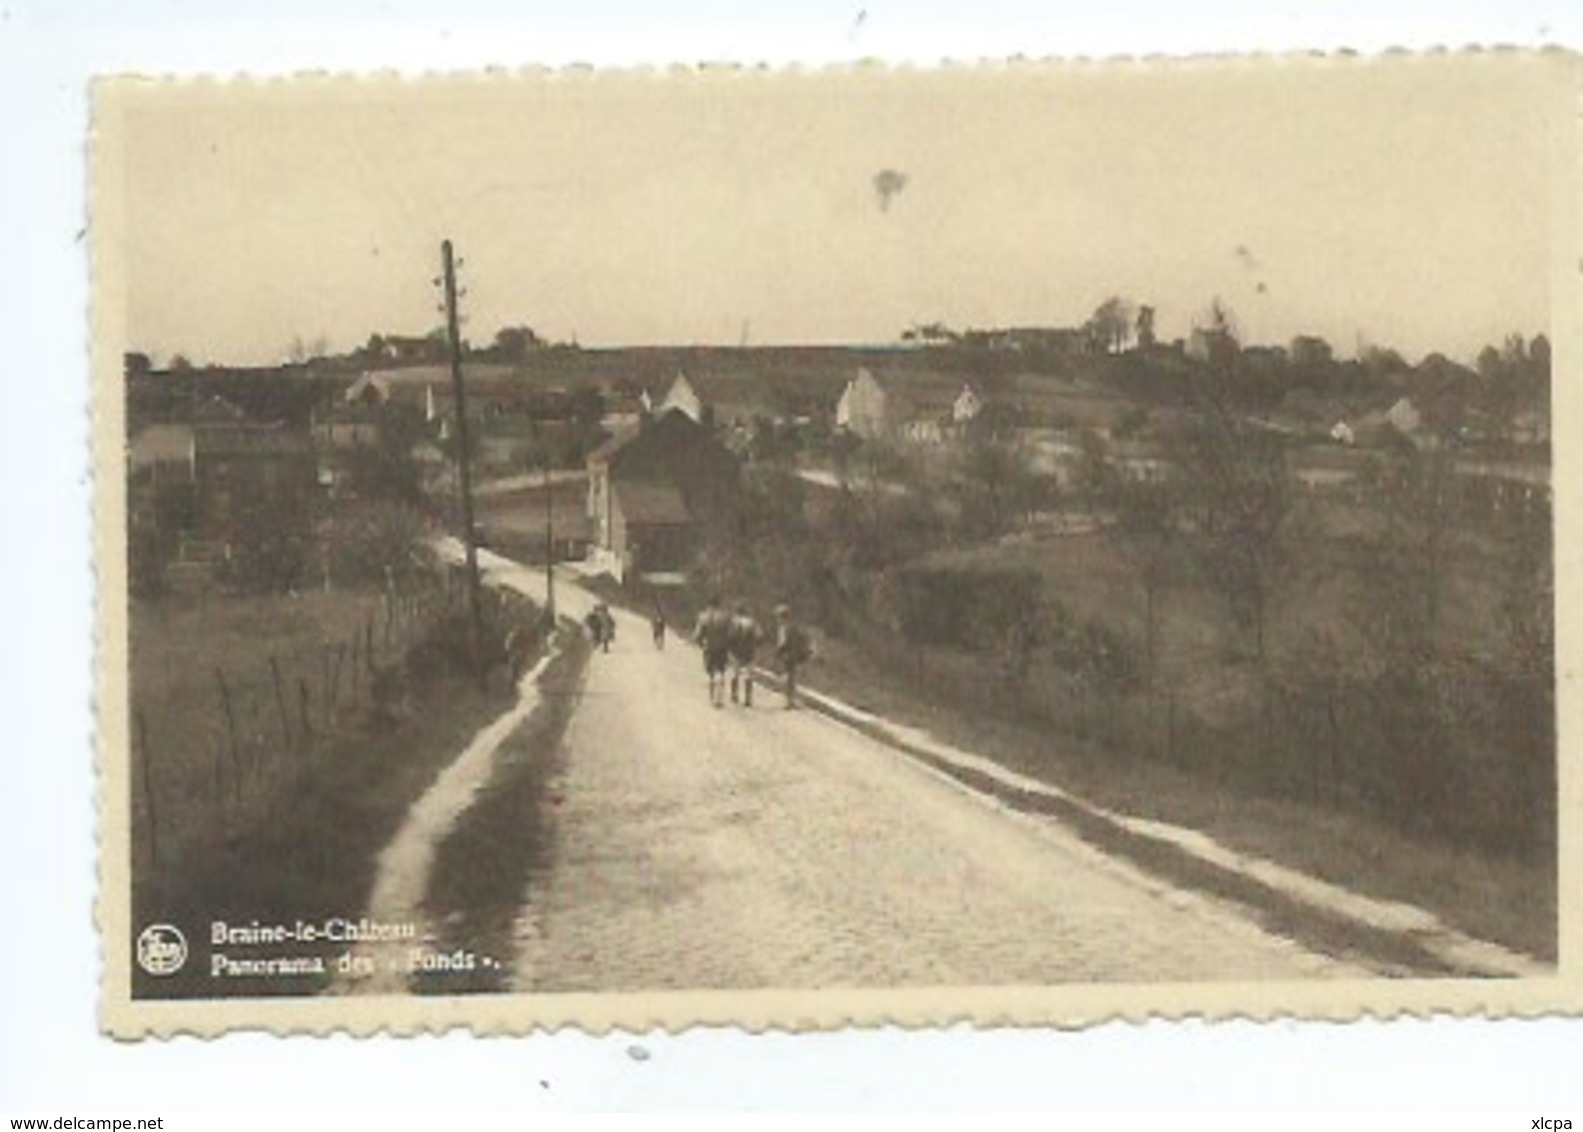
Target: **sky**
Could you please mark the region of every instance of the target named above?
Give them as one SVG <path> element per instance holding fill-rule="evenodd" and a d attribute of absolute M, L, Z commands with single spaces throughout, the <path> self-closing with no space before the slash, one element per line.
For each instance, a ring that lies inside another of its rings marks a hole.
<path fill-rule="evenodd" d="M 1318 332 L 1348 355 L 1362 342 L 1469 358 L 1485 343 L 1549 326 L 1556 69 L 1513 57 L 1409 60 L 1078 65 L 885 73 L 500 76 L 446 81 L 126 85 L 102 91 L 97 142 L 119 157 L 124 227 L 111 242 L 124 255 L 126 348 L 220 363 L 268 363 L 286 358 L 296 340 L 346 350 L 377 332 L 423 333 L 439 324 L 439 242 L 451 237 L 462 259 L 464 334 L 480 343 L 508 324 L 584 345 L 895 342 L 907 326 L 937 320 L 952 326 L 1077 325 L 1111 293 L 1156 306 L 1161 337 L 1183 336 L 1217 296 L 1234 311 L 1247 341 L 1278 342 Z M 886 169 L 906 177 L 887 199 L 874 181 Z"/>

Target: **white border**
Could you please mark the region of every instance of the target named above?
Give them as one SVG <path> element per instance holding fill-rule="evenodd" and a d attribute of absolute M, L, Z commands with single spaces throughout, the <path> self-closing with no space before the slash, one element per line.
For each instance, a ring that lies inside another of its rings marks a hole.
<path fill-rule="evenodd" d="M 284 1041 L 257 1035 L 124 1046 L 99 1038 L 94 1012 L 99 965 L 91 917 L 94 880 L 86 381 L 86 274 L 82 161 L 89 75 L 111 71 L 284 73 L 306 69 L 450 70 L 529 62 L 623 65 L 706 60 L 822 64 L 867 56 L 916 63 L 1023 55 L 1092 55 L 1559 43 L 1583 48 L 1583 5 L 1565 2 L 1333 3 L 1306 8 L 1249 1 L 1187 5 L 1116 0 L 1080 5 L 898 3 L 894 0 L 759 4 L 522 3 L 288 0 L 228 5 L 223 13 L 178 0 L 53 4 L 0 0 L 0 147 L 6 326 L 0 358 L 8 427 L 0 444 L 6 539 L 0 734 L 0 1111 L 148 1113 L 262 1107 L 301 1112 L 463 1111 L 552 1107 L 931 1107 L 1035 1105 L 1067 1109 L 1323 1108 L 1501 1109 L 1583 1117 L 1577 1060 L 1583 1022 L 1438 1022 L 1109 1026 L 1085 1033 L 977 1032 L 746 1036 L 716 1031 L 666 1038 L 560 1036 L 481 1042 L 468 1039 Z"/>

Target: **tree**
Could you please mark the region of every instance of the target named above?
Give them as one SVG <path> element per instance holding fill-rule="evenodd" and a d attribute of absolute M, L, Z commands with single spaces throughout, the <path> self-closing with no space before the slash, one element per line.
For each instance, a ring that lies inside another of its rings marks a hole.
<path fill-rule="evenodd" d="M 1229 372 L 1241 350 L 1240 331 L 1235 314 L 1218 296 L 1212 302 L 1210 308 L 1194 327 L 1188 350 L 1216 371 Z"/>
<path fill-rule="evenodd" d="M 1299 370 L 1318 371 L 1327 369 L 1333 365 L 1335 360 L 1333 348 L 1324 338 L 1314 335 L 1298 335 L 1292 339 L 1289 348 L 1289 357 L 1291 365 Z"/>
<path fill-rule="evenodd" d="M 390 360 L 390 347 L 385 337 L 378 333 L 372 333 L 360 352 L 362 358 L 366 363 L 382 364 Z"/>
<path fill-rule="evenodd" d="M 1083 327 L 1093 349 L 1097 352 L 1109 354 L 1122 352 L 1129 343 L 1133 329 L 1133 311 L 1131 305 L 1119 296 L 1111 296 L 1098 306 Z"/>
<path fill-rule="evenodd" d="M 1458 517 L 1463 512 L 1462 485 L 1451 450 L 1441 447 L 1422 450 L 1403 444 L 1369 469 L 1366 481 L 1376 505 L 1373 528 L 1365 538 L 1368 586 L 1364 594 L 1363 629 L 1390 664 L 1426 665 L 1440 652 L 1440 630 L 1452 559 L 1458 542 Z"/>
<path fill-rule="evenodd" d="M 1372 345 L 1365 348 L 1358 360 L 1368 377 L 1375 382 L 1395 380 L 1410 372 L 1412 368 L 1398 350 Z"/>
<path fill-rule="evenodd" d="M 1161 481 L 1122 483 L 1114 495 L 1116 521 L 1113 536 L 1136 575 L 1144 596 L 1144 610 L 1146 675 L 1153 680 L 1158 658 L 1158 613 L 1160 596 L 1175 575 L 1181 542 L 1177 513 L 1178 500 L 1175 485 Z"/>
<path fill-rule="evenodd" d="M 913 342 L 929 345 L 939 345 L 950 344 L 958 341 L 960 336 L 941 321 L 934 321 L 916 325 L 905 330 L 901 336 L 903 342 Z"/>
<path fill-rule="evenodd" d="M 136 379 L 146 377 L 152 372 L 152 361 L 147 353 L 133 351 L 124 354 L 124 374 L 129 379 Z"/>
<path fill-rule="evenodd" d="M 1109 447 L 1104 438 L 1092 427 L 1084 427 L 1078 435 L 1079 457 L 1074 478 L 1076 489 L 1087 500 L 1090 510 L 1102 506 L 1112 498 L 1117 480 L 1117 473 L 1110 459 Z"/>
<path fill-rule="evenodd" d="M 1494 382 L 1500 380 L 1504 375 L 1504 363 L 1500 350 L 1493 345 L 1486 345 L 1478 354 L 1476 362 L 1476 369 L 1480 377 L 1487 382 Z"/>
<path fill-rule="evenodd" d="M 1234 622 L 1252 635 L 1256 659 L 1263 663 L 1267 656 L 1267 629 L 1271 602 L 1295 561 L 1288 543 L 1296 496 L 1280 439 L 1225 411 L 1217 402 L 1204 398 L 1173 440 L 1185 507 L 1189 509 L 1194 532 L 1193 545 L 1207 576 L 1222 595 Z"/>
<path fill-rule="evenodd" d="M 1538 334 L 1530 341 L 1528 349 L 1528 358 L 1530 369 L 1536 372 L 1542 372 L 1547 381 L 1551 365 L 1551 344 L 1546 335 Z"/>
<path fill-rule="evenodd" d="M 1156 310 L 1152 305 L 1140 305 L 1137 312 L 1135 324 L 1135 334 L 1137 345 L 1140 350 L 1151 350 L 1156 344 L 1155 322 Z"/>
<path fill-rule="evenodd" d="M 1027 511 L 1031 494 L 1031 475 L 1021 449 L 994 440 L 986 432 L 975 430 L 961 450 L 960 475 L 965 491 L 964 519 L 976 518 L 981 529 L 969 533 L 990 534 L 1004 530 L 1013 518 Z"/>
<path fill-rule="evenodd" d="M 502 362 L 514 363 L 523 361 L 531 350 L 542 345 L 542 341 L 532 328 L 525 326 L 504 327 L 497 331 L 493 344 L 493 353 Z"/>

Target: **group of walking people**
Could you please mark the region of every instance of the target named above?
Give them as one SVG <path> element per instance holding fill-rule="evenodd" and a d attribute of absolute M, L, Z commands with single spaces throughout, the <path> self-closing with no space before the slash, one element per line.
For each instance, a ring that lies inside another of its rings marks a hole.
<path fill-rule="evenodd" d="M 730 611 L 716 594 L 701 613 L 695 628 L 694 639 L 702 651 L 710 700 L 714 707 L 724 707 L 728 690 L 731 703 L 751 708 L 756 681 L 758 652 L 767 643 L 772 643 L 775 659 L 783 677 L 784 706 L 789 709 L 797 706 L 797 675 L 801 666 L 811 658 L 811 647 L 806 631 L 792 619 L 790 607 L 782 603 L 775 611 L 775 626 L 767 633 L 752 615 L 745 603 L 739 603 Z"/>
<path fill-rule="evenodd" d="M 762 648 L 772 646 L 774 659 L 783 679 L 784 705 L 787 709 L 797 707 L 797 681 L 800 668 L 813 657 L 809 633 L 793 619 L 790 607 L 784 604 L 776 606 L 774 624 L 767 631 L 741 601 L 729 610 L 716 594 L 699 616 L 692 638 L 702 651 L 711 704 L 723 708 L 728 694 L 731 703 L 752 707 L 757 679 L 757 662 Z M 595 649 L 609 653 L 615 634 L 615 620 L 606 602 L 598 602 L 584 620 Z M 650 624 L 655 648 L 664 649 L 667 632 L 666 615 L 656 600 Z"/>

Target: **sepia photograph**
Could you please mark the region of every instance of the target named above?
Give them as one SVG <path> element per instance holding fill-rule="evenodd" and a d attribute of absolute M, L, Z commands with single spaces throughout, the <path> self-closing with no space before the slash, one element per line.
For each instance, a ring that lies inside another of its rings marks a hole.
<path fill-rule="evenodd" d="M 1576 905 L 1563 899 L 1566 776 L 1559 756 L 1553 431 L 1568 403 L 1553 375 L 1577 330 L 1578 60 L 1557 51 L 1410 56 L 979 65 L 934 69 L 531 71 L 420 79 L 104 80 L 95 87 L 91 151 L 104 1027 L 119 1037 L 264 1025 L 375 1030 L 450 1023 L 517 1032 L 545 1025 L 1077 1023 L 1164 1014 L 1343 1017 L 1411 1009 L 1577 1010 Z"/>

